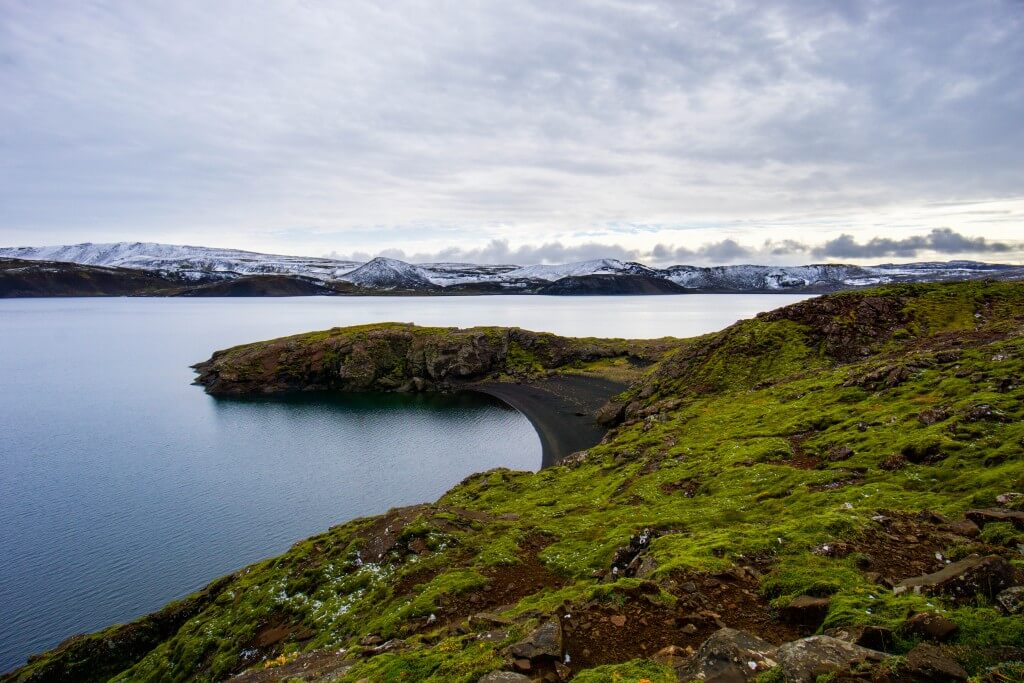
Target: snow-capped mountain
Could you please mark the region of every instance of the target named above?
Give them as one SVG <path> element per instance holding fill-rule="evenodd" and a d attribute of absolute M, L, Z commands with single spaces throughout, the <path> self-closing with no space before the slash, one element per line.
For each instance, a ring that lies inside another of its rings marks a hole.
<path fill-rule="evenodd" d="M 240 250 L 138 242 L 122 242 L 99 244 L 89 243 L 44 247 L 0 248 L 0 257 L 68 262 L 86 265 L 121 267 L 154 271 L 191 279 L 216 279 L 240 275 L 275 274 L 304 276 L 326 281 L 333 280 L 358 267 L 361 263 L 324 258 L 266 254 Z"/>
<path fill-rule="evenodd" d="M 633 262 L 623 262 L 616 259 L 599 259 L 559 265 L 535 265 L 520 267 L 502 274 L 502 278 L 510 280 L 519 279 L 525 280 L 536 279 L 552 282 L 565 277 L 575 277 L 588 275 L 617 274 L 642 275 L 657 275 L 658 271 L 641 264 Z"/>
<path fill-rule="evenodd" d="M 777 267 L 750 265 L 720 266 L 712 267 L 672 266 L 663 271 L 666 278 L 688 289 L 709 290 L 764 291 L 775 291 L 799 288 L 828 287 L 847 284 L 850 279 L 868 277 L 872 274 L 859 266 L 823 264 L 805 266 Z"/>
<path fill-rule="evenodd" d="M 339 278 L 340 279 L 365 288 L 386 289 L 429 289 L 436 286 L 431 281 L 427 271 L 421 267 L 398 260 L 381 257 L 377 257 Z"/>
<path fill-rule="evenodd" d="M 457 263 L 414 264 L 382 257 L 363 263 L 326 258 L 266 254 L 237 250 L 134 242 L 130 243 L 84 244 L 44 247 L 0 248 L 0 257 L 30 260 L 70 262 L 87 266 L 120 267 L 147 271 L 161 276 L 200 284 L 258 275 L 278 275 L 322 285 L 329 291 L 367 290 L 436 293 L 560 293 L 583 294 L 660 291 L 676 287 L 695 292 L 822 292 L 896 282 L 917 282 L 983 278 L 1024 279 L 1024 266 L 979 263 L 972 261 L 930 262 L 868 266 L 833 264 L 790 266 L 739 265 L 707 267 L 680 265 L 659 269 L 615 259 L 601 259 L 558 265 L 488 265 Z M 662 288 L 657 281 L 667 281 L 672 286 Z"/>

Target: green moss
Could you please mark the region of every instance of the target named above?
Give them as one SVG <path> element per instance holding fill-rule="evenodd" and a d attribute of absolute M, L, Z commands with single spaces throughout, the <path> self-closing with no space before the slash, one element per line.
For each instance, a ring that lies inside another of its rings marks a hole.
<path fill-rule="evenodd" d="M 648 661 L 636 660 L 628 663 L 602 666 L 583 671 L 572 680 L 582 683 L 635 683 L 645 679 L 653 683 L 673 683 L 679 679 L 671 668 Z"/>

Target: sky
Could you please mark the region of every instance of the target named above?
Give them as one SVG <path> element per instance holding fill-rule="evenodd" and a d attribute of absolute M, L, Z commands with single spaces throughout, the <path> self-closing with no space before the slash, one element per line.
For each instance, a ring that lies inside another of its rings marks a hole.
<path fill-rule="evenodd" d="M 1024 0 L 836 1 L 384 0 L 217 0 L 0 0 L 0 246 L 122 241 L 157 241 L 316 256 L 533 263 L 616 257 L 665 264 L 888 262 L 966 258 L 1024 264 Z"/>

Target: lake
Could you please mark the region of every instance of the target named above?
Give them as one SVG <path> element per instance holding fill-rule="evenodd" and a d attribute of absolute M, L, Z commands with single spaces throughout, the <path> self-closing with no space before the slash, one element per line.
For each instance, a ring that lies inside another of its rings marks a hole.
<path fill-rule="evenodd" d="M 491 398 L 473 394 L 450 396 L 369 395 L 228 401 L 211 399 L 192 383 L 191 365 L 218 349 L 241 343 L 334 326 L 389 321 L 448 326 L 509 325 L 573 336 L 686 337 L 721 329 L 736 320 L 806 298 L 788 295 L 694 295 L 653 297 L 318 297 L 275 299 L 0 299 L 0 673 L 21 664 L 27 655 L 50 647 L 70 635 L 133 619 L 246 564 L 284 551 L 291 543 L 349 519 L 435 498 L 469 474 L 498 466 L 532 470 L 540 466 L 540 441 L 524 416 Z"/>

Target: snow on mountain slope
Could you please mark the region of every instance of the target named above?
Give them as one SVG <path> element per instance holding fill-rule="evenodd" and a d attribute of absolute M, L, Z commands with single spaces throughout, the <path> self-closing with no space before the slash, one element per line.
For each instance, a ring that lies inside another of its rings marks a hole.
<path fill-rule="evenodd" d="M 333 259 L 256 253 L 241 250 L 136 242 L 99 244 L 87 243 L 46 247 L 30 247 L 0 248 L 0 256 L 33 260 L 45 260 L 77 263 L 87 265 L 113 266 L 149 270 L 196 278 L 212 273 L 225 275 L 276 274 L 301 275 L 323 280 L 331 280 L 358 267 L 360 263 Z"/>
<path fill-rule="evenodd" d="M 520 267 L 515 265 L 487 265 L 463 263 L 431 263 L 417 265 L 421 272 L 435 285 L 444 286 L 499 281 L 503 275 Z"/>
<path fill-rule="evenodd" d="M 823 264 L 803 266 L 781 267 L 746 265 L 708 267 L 673 266 L 663 271 L 666 278 L 686 288 L 749 291 L 781 290 L 806 287 L 819 287 L 824 288 L 844 285 L 848 279 L 869 276 L 868 272 L 858 266 Z"/>
<path fill-rule="evenodd" d="M 664 279 L 690 290 L 753 292 L 792 291 L 818 292 L 896 282 L 922 282 L 993 277 L 1003 279 L 1024 278 L 1024 266 L 960 261 L 859 266 L 835 264 L 778 267 L 755 265 L 703 267 L 679 265 L 657 270 L 636 262 L 625 262 L 615 259 L 601 259 L 558 265 L 489 265 L 458 263 L 412 264 L 390 258 L 376 258 L 364 264 L 336 259 L 266 254 L 238 250 L 135 242 L 101 244 L 81 244 L 46 247 L 0 248 L 0 257 L 68 262 L 96 266 L 115 266 L 153 271 L 162 275 L 207 282 L 228 279 L 244 275 L 271 274 L 311 278 L 323 282 L 347 281 L 369 289 L 433 290 L 454 285 L 483 285 L 486 291 L 534 292 L 549 283 L 568 277 L 639 276 Z"/>
<path fill-rule="evenodd" d="M 432 288 L 436 286 L 430 280 L 429 273 L 423 268 L 399 260 L 381 257 L 377 257 L 339 278 L 340 279 L 363 287 L 383 289 L 417 289 Z"/>
<path fill-rule="evenodd" d="M 579 276 L 603 274 L 624 274 L 658 276 L 659 271 L 635 262 L 623 262 L 616 259 L 600 259 L 559 265 L 536 265 L 520 267 L 502 274 L 502 279 L 534 279 L 552 281 L 571 276 Z"/>

